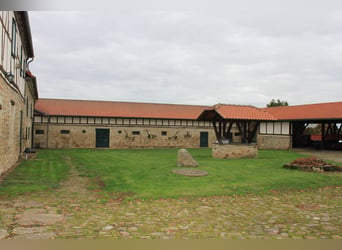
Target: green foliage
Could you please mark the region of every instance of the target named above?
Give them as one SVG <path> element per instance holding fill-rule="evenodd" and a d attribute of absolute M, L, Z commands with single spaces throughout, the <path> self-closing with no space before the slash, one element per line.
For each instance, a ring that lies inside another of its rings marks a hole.
<path fill-rule="evenodd" d="M 284 106 L 289 106 L 288 102 L 286 101 L 281 101 L 280 99 L 274 100 L 276 99 L 272 99 L 270 103 L 267 104 L 267 107 L 271 107 Z"/>

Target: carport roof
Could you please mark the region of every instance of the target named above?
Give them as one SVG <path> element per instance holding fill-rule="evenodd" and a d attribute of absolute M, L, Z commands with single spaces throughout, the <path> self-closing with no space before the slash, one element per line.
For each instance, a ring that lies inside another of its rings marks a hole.
<path fill-rule="evenodd" d="M 260 120 L 277 120 L 271 114 L 264 110 L 253 106 L 245 105 L 218 104 L 204 110 L 198 118 L 198 119 L 203 120 Z"/>
<path fill-rule="evenodd" d="M 276 107 L 264 108 L 264 110 L 279 120 L 320 120 L 342 120 L 342 102 L 333 102 L 329 103 L 322 103 L 302 105 L 292 106 L 284 106 Z"/>

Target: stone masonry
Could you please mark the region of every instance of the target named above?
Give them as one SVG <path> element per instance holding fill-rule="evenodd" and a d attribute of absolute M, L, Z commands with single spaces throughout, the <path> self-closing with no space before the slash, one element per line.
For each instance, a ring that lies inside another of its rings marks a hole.
<path fill-rule="evenodd" d="M 247 144 L 249 145 L 243 144 L 214 144 L 212 147 L 212 152 L 213 158 L 227 159 L 231 159 L 238 158 L 236 159 L 243 158 L 257 158 L 258 156 L 258 148 L 256 144 Z"/>
<path fill-rule="evenodd" d="M 31 146 L 32 134 L 32 123 L 34 99 L 30 91 L 27 91 L 24 98 L 15 90 L 6 83 L 4 79 L 0 76 L 0 142 L 0 176 L 16 163 L 24 149 Z M 25 102 L 26 98 L 30 108 L 26 109 Z"/>
<path fill-rule="evenodd" d="M 114 149 L 154 148 L 196 148 L 200 147 L 200 132 L 204 131 L 208 132 L 209 146 L 215 141 L 215 135 L 212 128 L 195 127 L 191 128 L 178 127 L 146 126 L 125 126 L 111 125 L 105 126 L 101 125 L 73 124 L 66 124 L 66 125 L 47 123 L 35 123 L 34 128 L 35 132 L 34 137 L 34 146 L 44 148 L 96 148 L 96 128 L 102 128 L 109 129 L 109 148 Z M 61 134 L 61 130 L 68 130 L 70 134 Z M 41 134 L 36 134 L 37 129 L 44 132 Z M 139 131 L 139 135 L 134 135 L 132 131 Z M 167 135 L 162 135 L 164 131 Z"/>

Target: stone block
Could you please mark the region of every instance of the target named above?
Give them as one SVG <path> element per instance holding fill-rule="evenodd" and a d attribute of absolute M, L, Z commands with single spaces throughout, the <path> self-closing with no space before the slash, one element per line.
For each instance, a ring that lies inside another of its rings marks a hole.
<path fill-rule="evenodd" d="M 258 156 L 258 148 L 256 144 L 214 144 L 212 147 L 212 154 L 213 158 L 226 159 L 231 159 L 250 158 L 257 158 Z"/>
<path fill-rule="evenodd" d="M 197 161 L 193 159 L 192 155 L 185 149 L 180 149 L 179 151 L 178 149 L 177 160 L 177 166 L 182 167 L 198 167 L 198 165 L 199 165 Z"/>

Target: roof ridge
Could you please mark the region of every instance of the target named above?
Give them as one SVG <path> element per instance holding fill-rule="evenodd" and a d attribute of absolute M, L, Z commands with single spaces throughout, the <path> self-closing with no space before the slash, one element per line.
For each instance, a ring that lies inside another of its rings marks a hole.
<path fill-rule="evenodd" d="M 101 100 L 93 100 L 75 99 L 68 99 L 50 98 L 39 98 L 39 100 L 60 101 L 67 101 L 86 102 L 92 102 L 105 103 L 103 102 L 110 103 L 114 103 L 133 104 L 139 104 L 158 105 L 165 105 L 184 106 L 188 106 L 205 107 L 210 107 L 210 105 L 189 104 L 168 103 L 161 103 L 145 102 L 141 102 L 123 101 L 119 101 Z"/>
<path fill-rule="evenodd" d="M 342 103 L 342 101 L 336 101 L 334 102 L 329 102 L 319 103 L 303 104 L 294 105 L 282 106 L 266 107 L 265 107 L 261 109 L 276 108 L 287 108 L 296 107 L 311 106 L 319 105 L 332 104 Z"/>
<path fill-rule="evenodd" d="M 229 104 L 223 103 L 219 103 L 213 106 L 215 107 L 226 106 L 230 106 L 245 107 L 250 107 L 255 108 L 261 110 L 262 108 L 257 107 L 253 105 L 247 104 L 249 105 L 239 104 Z"/>

